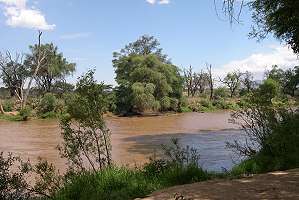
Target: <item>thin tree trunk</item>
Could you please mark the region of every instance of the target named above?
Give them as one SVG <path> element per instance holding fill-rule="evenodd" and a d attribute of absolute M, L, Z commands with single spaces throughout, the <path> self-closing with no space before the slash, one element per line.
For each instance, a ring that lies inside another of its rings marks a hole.
<path fill-rule="evenodd" d="M 0 112 L 1 114 L 5 114 L 2 104 L 1 100 L 0 102 Z"/>
<path fill-rule="evenodd" d="M 31 77 L 26 90 L 25 92 L 24 99 L 22 103 L 22 107 L 23 109 L 25 105 L 26 106 L 27 101 L 30 91 L 32 83 L 37 74 L 42 63 L 45 58 L 45 55 L 41 56 L 40 48 L 41 46 L 41 40 L 42 32 L 39 31 L 38 42 L 38 46 L 37 61 L 37 65 L 34 72 L 33 76 Z"/>

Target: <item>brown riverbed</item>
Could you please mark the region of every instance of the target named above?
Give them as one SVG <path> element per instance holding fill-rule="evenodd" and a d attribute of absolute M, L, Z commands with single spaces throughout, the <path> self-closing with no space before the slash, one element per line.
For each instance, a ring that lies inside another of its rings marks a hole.
<path fill-rule="evenodd" d="M 222 167 L 229 169 L 237 158 L 233 156 L 232 152 L 225 148 L 225 142 L 241 138 L 240 130 L 234 125 L 229 123 L 230 113 L 221 112 L 219 113 L 195 113 L 175 114 L 162 116 L 146 117 L 107 117 L 106 122 L 112 134 L 112 145 L 113 149 L 112 153 L 114 161 L 119 164 L 126 165 L 141 164 L 147 161 L 149 157 L 157 150 L 159 150 L 161 144 L 167 143 L 173 137 L 180 139 L 183 144 L 193 146 L 199 148 L 201 155 L 201 163 L 203 167 L 212 170 L 221 170 Z M 34 161 L 39 157 L 45 158 L 56 165 L 61 170 L 65 169 L 65 161 L 59 157 L 56 147 L 61 141 L 59 123 L 55 120 L 32 120 L 25 122 L 16 122 L 0 121 L 0 151 L 11 152 Z"/>

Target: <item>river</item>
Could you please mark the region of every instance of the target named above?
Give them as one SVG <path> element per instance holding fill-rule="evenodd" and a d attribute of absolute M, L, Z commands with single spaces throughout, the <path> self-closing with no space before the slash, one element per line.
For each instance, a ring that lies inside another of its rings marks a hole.
<path fill-rule="evenodd" d="M 223 168 L 230 169 L 234 163 L 239 160 L 230 150 L 225 148 L 226 142 L 231 142 L 235 140 L 242 140 L 242 135 L 240 130 L 234 125 L 229 122 L 230 114 L 226 112 L 219 112 L 217 113 L 188 113 L 149 117 L 107 117 L 106 122 L 112 134 L 111 140 L 112 142 L 112 153 L 113 159 L 117 164 L 124 165 L 139 165 L 147 162 L 149 157 L 154 154 L 155 151 L 159 151 L 161 144 L 165 144 L 169 142 L 171 138 L 179 138 L 182 144 L 198 148 L 201 156 L 200 163 L 206 170 L 219 171 Z M 46 159 L 53 163 L 56 167 L 62 171 L 65 169 L 65 161 L 59 157 L 56 147 L 61 141 L 59 123 L 55 120 L 32 120 L 24 122 L 16 122 L 0 121 L 0 151 L 11 152 L 25 159 L 29 158 L 33 163 L 38 156 Z"/>

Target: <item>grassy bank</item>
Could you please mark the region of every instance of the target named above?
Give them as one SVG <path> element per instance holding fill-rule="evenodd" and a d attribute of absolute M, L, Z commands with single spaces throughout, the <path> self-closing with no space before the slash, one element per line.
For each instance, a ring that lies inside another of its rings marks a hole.
<path fill-rule="evenodd" d="M 103 170 L 96 173 L 91 173 L 87 172 L 83 174 L 74 177 L 52 198 L 58 200 L 85 199 L 92 200 L 101 198 L 99 199 L 111 200 L 118 200 L 134 199 L 140 197 L 144 197 L 154 191 L 172 186 L 208 180 L 216 176 L 215 174 L 209 173 L 194 165 L 191 165 L 184 167 L 178 165 L 174 165 L 159 171 L 151 171 L 152 169 L 146 167 L 143 169 L 131 169 L 114 167 Z"/>

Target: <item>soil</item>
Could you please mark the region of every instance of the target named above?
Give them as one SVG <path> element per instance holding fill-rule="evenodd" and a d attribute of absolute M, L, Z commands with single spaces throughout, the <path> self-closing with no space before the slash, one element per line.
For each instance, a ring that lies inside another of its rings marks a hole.
<path fill-rule="evenodd" d="M 287 171 L 279 172 L 274 172 L 266 174 L 255 175 L 250 177 L 240 179 L 230 180 L 215 180 L 179 186 L 172 187 L 164 190 L 155 192 L 143 200 L 208 200 L 212 199 L 231 200 L 244 199 L 248 200 L 263 199 L 299 199 L 299 169 L 295 169 Z"/>

